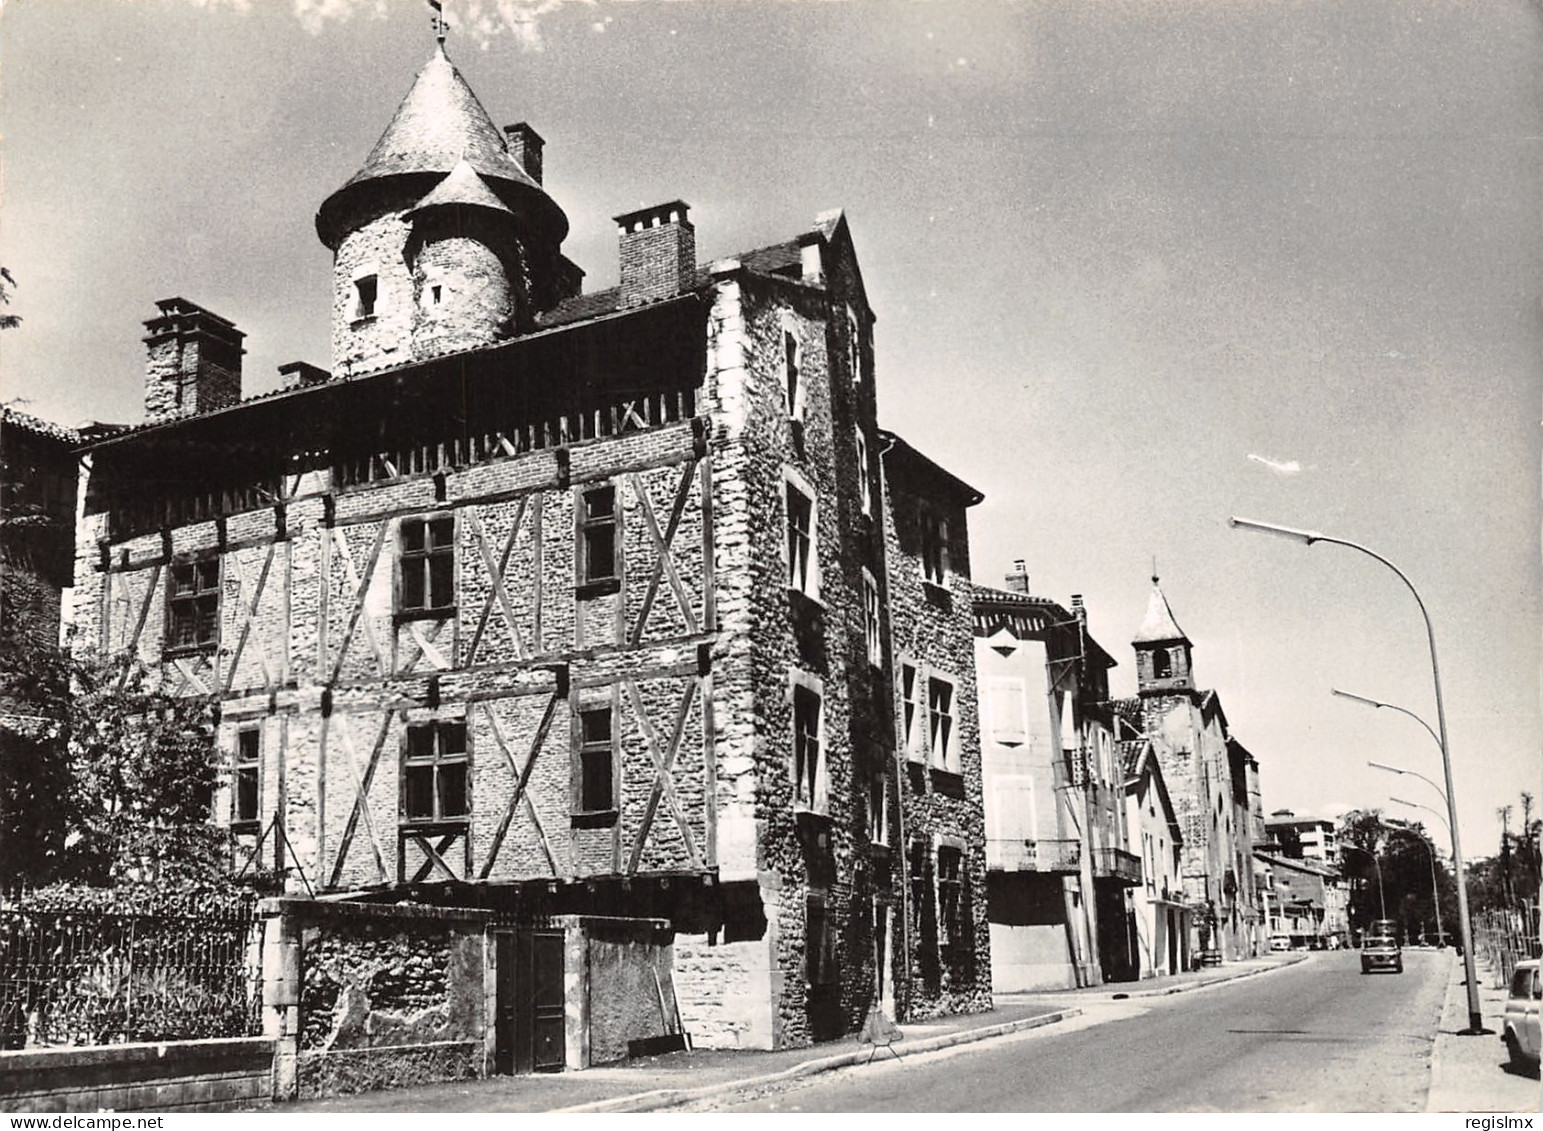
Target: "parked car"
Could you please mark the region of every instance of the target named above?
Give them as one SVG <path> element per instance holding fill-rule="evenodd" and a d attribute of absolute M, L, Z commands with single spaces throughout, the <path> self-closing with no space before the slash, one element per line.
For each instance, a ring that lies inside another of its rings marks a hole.
<path fill-rule="evenodd" d="M 1291 940 L 1288 934 L 1280 933 L 1272 935 L 1270 939 L 1270 950 L 1273 952 L 1282 952 L 1291 950 Z"/>
<path fill-rule="evenodd" d="M 1511 982 L 1510 991 L 1503 1014 L 1502 1040 L 1506 1048 L 1510 1062 L 1514 1067 L 1537 1069 L 1540 1061 L 1540 977 L 1538 960 L 1529 960 L 1518 963 Z"/>
<path fill-rule="evenodd" d="M 1396 938 L 1389 936 L 1367 936 L 1363 942 L 1361 953 L 1361 969 L 1363 974 L 1367 974 L 1376 969 L 1384 969 L 1399 973 L 1403 973 L 1403 966 L 1401 948 Z"/>

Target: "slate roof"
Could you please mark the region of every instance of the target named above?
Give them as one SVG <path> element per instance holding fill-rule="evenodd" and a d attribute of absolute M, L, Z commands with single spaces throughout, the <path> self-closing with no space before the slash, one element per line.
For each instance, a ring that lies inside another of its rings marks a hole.
<path fill-rule="evenodd" d="M 1189 640 L 1177 623 L 1155 577 L 1145 617 L 1132 643 L 1162 643 Z"/>
<path fill-rule="evenodd" d="M 435 207 L 453 205 L 476 207 L 512 214 L 509 209 L 492 191 L 467 160 L 463 157 L 449 174 L 427 195 L 417 203 L 412 211 L 420 211 Z"/>
<path fill-rule="evenodd" d="M 439 44 L 360 169 L 322 204 L 316 219 L 317 231 L 324 243 L 335 248 L 343 236 L 347 201 L 361 185 L 405 175 L 448 174 L 464 159 L 479 176 L 512 189 L 534 202 L 561 234 L 566 234 L 566 216 L 509 152 L 505 138 Z"/>

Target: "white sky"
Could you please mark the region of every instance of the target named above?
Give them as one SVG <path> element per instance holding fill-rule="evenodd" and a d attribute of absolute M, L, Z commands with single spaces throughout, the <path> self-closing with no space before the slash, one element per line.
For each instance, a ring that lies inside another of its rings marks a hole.
<path fill-rule="evenodd" d="M 574 224 L 567 250 L 599 288 L 615 280 L 614 214 L 680 196 L 692 203 L 704 260 L 787 237 L 833 205 L 847 208 L 875 307 L 881 419 L 988 495 L 971 517 L 975 578 L 988 584 L 1023 556 L 1039 593 L 1086 596 L 1096 637 L 1117 658 L 1116 693 L 1135 690 L 1129 641 L 1142 617 L 1154 554 L 1177 619 L 1196 643 L 1197 678 L 1220 691 L 1232 728 L 1261 761 L 1266 807 L 1387 806 L 1388 793 L 1435 803 L 1423 786 L 1366 769 L 1367 757 L 1440 776 L 1437 749 L 1414 722 L 1329 698 L 1334 684 L 1435 718 L 1421 620 L 1398 580 L 1365 557 L 1228 530 L 1229 512 L 1311 527 L 1367 543 L 1400 564 L 1420 588 L 1437 625 L 1466 853 L 1494 852 L 1497 807 L 1540 785 L 1539 415 L 1543 393 L 1543 8 L 1533 0 L 1203 0 L 880 3 L 451 0 L 451 54 L 498 124 L 527 119 L 547 138 L 547 185 Z M 142 393 L 142 325 L 156 299 L 182 294 L 248 331 L 247 391 L 273 387 L 278 364 L 299 358 L 328 365 L 329 256 L 313 234 L 314 209 L 357 168 L 431 49 L 427 5 L 409 0 L 11 0 L 0 15 L 4 172 L 0 259 L 16 276 L 22 328 L 0 336 L 0 396 L 64 423 L 137 419 Z"/>

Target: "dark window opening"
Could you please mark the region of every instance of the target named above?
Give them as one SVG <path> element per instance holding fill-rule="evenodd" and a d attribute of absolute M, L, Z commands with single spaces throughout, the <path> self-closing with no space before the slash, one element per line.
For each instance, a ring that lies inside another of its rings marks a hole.
<path fill-rule="evenodd" d="M 963 900 L 962 852 L 954 847 L 940 846 L 937 851 L 937 877 L 938 911 L 942 940 L 951 948 L 962 947 L 965 938 Z"/>
<path fill-rule="evenodd" d="M 400 610 L 404 612 L 422 612 L 452 608 L 455 603 L 454 519 L 447 516 L 433 519 L 405 519 L 401 525 L 400 569 L 401 573 Z"/>
<path fill-rule="evenodd" d="M 793 332 L 784 332 L 786 409 L 789 417 L 799 416 L 800 396 L 800 365 L 798 341 Z"/>
<path fill-rule="evenodd" d="M 581 495 L 579 517 L 579 585 L 602 581 L 614 580 L 617 576 L 615 493 L 615 486 L 605 485 L 584 490 Z"/>
<path fill-rule="evenodd" d="M 945 518 L 925 510 L 921 516 L 921 555 L 924 580 L 940 586 L 946 585 L 948 565 L 948 527 Z"/>
<path fill-rule="evenodd" d="M 1152 654 L 1153 664 L 1153 677 L 1157 679 L 1171 678 L 1173 671 L 1172 655 L 1168 649 L 1155 649 Z"/>
<path fill-rule="evenodd" d="M 404 761 L 403 820 L 410 822 L 437 822 L 465 819 L 468 814 L 468 764 L 465 722 L 438 722 L 408 726 Z"/>
<path fill-rule="evenodd" d="M 378 291 L 378 280 L 376 275 L 369 275 L 354 280 L 355 294 L 355 305 L 354 318 L 361 319 L 373 317 L 376 310 Z"/>
<path fill-rule="evenodd" d="M 576 812 L 589 813 L 610 811 L 616 809 L 614 764 L 615 756 L 611 707 L 580 711 L 579 790 Z"/>
<path fill-rule="evenodd" d="M 261 732 L 256 729 L 246 729 L 238 732 L 234 779 L 232 824 L 255 824 L 259 818 L 259 797 Z"/>
<path fill-rule="evenodd" d="M 812 500 L 790 482 L 787 486 L 788 558 L 789 571 L 788 580 L 789 587 L 812 596 L 813 514 Z"/>
<path fill-rule="evenodd" d="M 795 801 L 799 808 L 814 811 L 822 810 L 823 794 L 823 773 L 820 726 L 821 698 L 819 694 L 805 687 L 794 687 L 793 707 L 795 766 Z"/>
<path fill-rule="evenodd" d="M 171 566 L 168 611 L 167 642 L 170 648 L 201 648 L 214 646 L 218 640 L 220 589 L 220 567 L 217 558 Z"/>

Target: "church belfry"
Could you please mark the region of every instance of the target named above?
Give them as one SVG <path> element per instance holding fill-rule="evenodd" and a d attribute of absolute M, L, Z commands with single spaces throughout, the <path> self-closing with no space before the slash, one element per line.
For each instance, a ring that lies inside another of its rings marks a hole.
<path fill-rule="evenodd" d="M 1152 589 L 1145 617 L 1132 643 L 1136 654 L 1138 690 L 1143 695 L 1191 692 L 1195 690 L 1192 663 L 1192 643 L 1177 624 L 1160 586 L 1158 577 L 1154 575 Z"/>
<path fill-rule="evenodd" d="M 531 329 L 537 313 L 578 292 L 582 273 L 560 253 L 569 226 L 565 214 L 541 186 L 539 135 L 524 127 L 534 142 L 513 150 L 438 43 L 359 172 L 324 201 L 315 219 L 319 237 L 334 252 L 333 371 L 339 377 L 491 344 Z"/>

